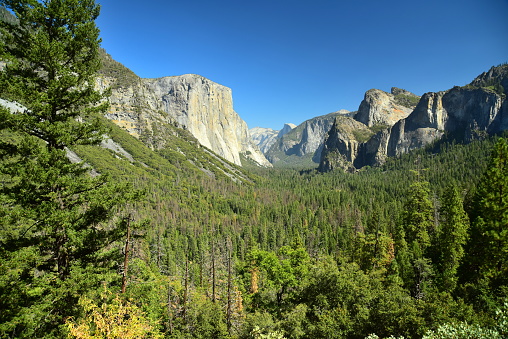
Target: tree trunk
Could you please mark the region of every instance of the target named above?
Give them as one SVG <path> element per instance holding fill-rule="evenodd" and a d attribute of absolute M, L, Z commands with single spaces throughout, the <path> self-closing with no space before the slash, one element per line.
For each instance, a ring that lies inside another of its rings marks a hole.
<path fill-rule="evenodd" d="M 130 214 L 127 218 L 127 231 L 125 247 L 124 253 L 125 252 L 123 269 L 121 293 L 125 293 L 126 291 L 126 283 L 128 266 L 129 252 L 130 231 L 130 224 L 131 216 Z"/>

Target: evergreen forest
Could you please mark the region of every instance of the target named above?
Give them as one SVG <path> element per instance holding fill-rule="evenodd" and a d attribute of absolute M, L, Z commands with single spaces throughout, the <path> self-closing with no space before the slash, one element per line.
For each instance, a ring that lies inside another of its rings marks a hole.
<path fill-rule="evenodd" d="M 384 165 L 349 173 L 338 171 L 320 173 L 315 169 L 257 168 L 245 158 L 243 168 L 217 158 L 186 131 L 174 126 L 167 147 L 155 151 L 105 118 L 108 94 L 95 91 L 94 79 L 101 70 L 99 29 L 94 25 L 101 8 L 92 0 L 67 0 L 26 1 L 0 0 L 2 6 L 0 96 L 24 107 L 15 111 L 0 107 L 0 338 L 371 338 L 508 338 L 508 137 L 480 135 L 467 145 L 444 139 L 424 148 L 387 161 Z M 123 147 L 129 157 L 99 145 L 106 138 Z"/>

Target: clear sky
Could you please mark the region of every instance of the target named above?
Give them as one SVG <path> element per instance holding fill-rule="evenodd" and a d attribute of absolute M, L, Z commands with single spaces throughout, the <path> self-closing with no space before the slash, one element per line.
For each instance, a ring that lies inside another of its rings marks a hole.
<path fill-rule="evenodd" d="M 199 74 L 232 89 L 235 110 L 251 128 L 258 126 L 279 129 L 287 122 L 298 124 L 310 118 L 343 109 L 357 110 L 365 92 L 373 87 L 389 92 L 392 86 L 403 88 L 420 95 L 426 92 L 445 90 L 457 85 L 465 85 L 492 66 L 508 61 L 508 0 L 429 0 L 423 1 L 403 0 L 255 0 L 97 0 L 103 8 L 97 23 L 101 31 L 102 45 L 114 58 L 145 79 L 190 73 Z"/>

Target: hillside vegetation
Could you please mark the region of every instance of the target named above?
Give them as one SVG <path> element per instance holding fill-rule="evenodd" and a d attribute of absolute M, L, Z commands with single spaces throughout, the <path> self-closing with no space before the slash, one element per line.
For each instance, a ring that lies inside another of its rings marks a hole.
<path fill-rule="evenodd" d="M 380 336 L 403 335 L 407 338 L 418 338 L 442 325 L 466 322 L 483 329 L 494 329 L 497 323 L 496 311 L 503 309 L 503 276 L 485 281 L 487 290 L 478 287 L 484 277 L 470 275 L 475 255 L 463 251 L 474 246 L 474 224 L 469 220 L 477 220 L 477 187 L 486 169 L 495 140 L 484 140 L 465 145 L 442 144 L 439 154 L 423 150 L 389 161 L 383 168 L 369 168 L 354 174 L 339 172 L 319 174 L 313 170 L 256 169 L 252 175 L 253 184 L 238 184 L 227 178 L 215 179 L 198 170 L 186 168 L 185 162 L 173 162 L 174 168 L 158 158 L 161 163 L 153 173 L 151 167 L 129 165 L 126 159 L 117 159 L 114 168 L 135 167 L 137 171 L 108 171 L 146 191 L 145 199 L 131 207 L 137 220 L 149 219 L 135 241 L 127 294 L 150 316 L 160 320 L 161 331 L 172 337 L 255 337 L 257 332 L 291 338 L 363 338 L 374 332 Z M 458 246 L 462 252 L 451 273 L 445 269 L 443 258 L 453 258 L 442 243 L 445 230 L 453 215 L 462 209 L 465 222 L 463 240 Z M 424 223 L 430 222 L 427 227 L 425 250 L 415 248 L 419 242 L 407 235 L 414 222 Z M 100 162 L 89 158 L 100 170 Z M 130 149 L 136 160 L 141 155 Z M 422 198 L 427 203 L 419 208 Z M 425 219 L 417 213 L 426 213 Z"/>
<path fill-rule="evenodd" d="M 99 51 L 99 54 L 101 62 L 101 67 L 98 74 L 108 77 L 116 79 L 112 86 L 112 89 L 116 89 L 121 87 L 126 88 L 131 87 L 139 82 L 140 78 L 132 71 L 113 59 L 102 47 Z"/>

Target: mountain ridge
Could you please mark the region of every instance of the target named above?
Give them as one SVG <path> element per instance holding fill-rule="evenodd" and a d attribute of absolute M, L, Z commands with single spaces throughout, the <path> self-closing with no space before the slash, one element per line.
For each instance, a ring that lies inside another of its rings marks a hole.
<path fill-rule="evenodd" d="M 421 148 L 439 140 L 446 135 L 460 142 L 469 142 L 474 139 L 508 130 L 508 102 L 506 98 L 507 94 L 504 85 L 508 85 L 508 64 L 492 68 L 478 76 L 469 84 L 462 87 L 456 86 L 446 91 L 425 93 L 420 99 L 413 111 L 406 117 L 399 120 L 391 126 L 387 126 L 381 129 L 367 140 L 361 143 L 352 154 L 340 149 L 340 145 L 346 142 L 339 125 L 335 124 L 328 134 L 323 151 L 319 171 L 328 171 L 337 168 L 342 168 L 347 170 L 356 169 L 366 166 L 377 166 L 383 164 L 387 157 L 399 156 L 414 149 Z"/>
<path fill-rule="evenodd" d="M 336 117 L 348 117 L 364 124 L 367 128 L 359 128 L 355 133 L 359 135 L 358 141 L 355 137 L 346 143 L 358 144 L 365 139 L 365 135 L 373 135 L 372 131 L 376 132 L 381 129 L 393 125 L 399 120 L 408 116 L 416 106 L 421 96 L 400 88 L 392 87 L 390 93 L 377 89 L 371 89 L 366 92 L 358 110 L 353 112 L 342 110 L 318 116 L 308 119 L 291 130 L 286 137 L 270 135 L 266 140 L 261 141 L 257 130 L 252 132 L 257 134 L 252 138 L 261 148 L 267 159 L 276 166 L 307 167 L 320 164 L 326 136 L 334 124 Z M 351 123 L 346 123 L 348 131 L 345 135 L 351 135 Z M 341 120 L 340 125 L 348 120 Z"/>
<path fill-rule="evenodd" d="M 103 50 L 100 55 L 103 62 L 103 69 L 97 82 L 97 87 L 103 90 L 111 88 L 110 102 L 111 106 L 106 117 L 154 149 L 165 147 L 165 137 L 169 132 L 165 126 L 169 124 L 187 129 L 201 144 L 225 159 L 241 167 L 241 155 L 251 159 L 261 166 L 270 167 L 269 163 L 255 144 L 251 141 L 247 125 L 233 109 L 232 93 L 231 89 L 199 75 L 192 74 L 146 79 L 140 78 L 124 66 L 117 62 Z"/>

